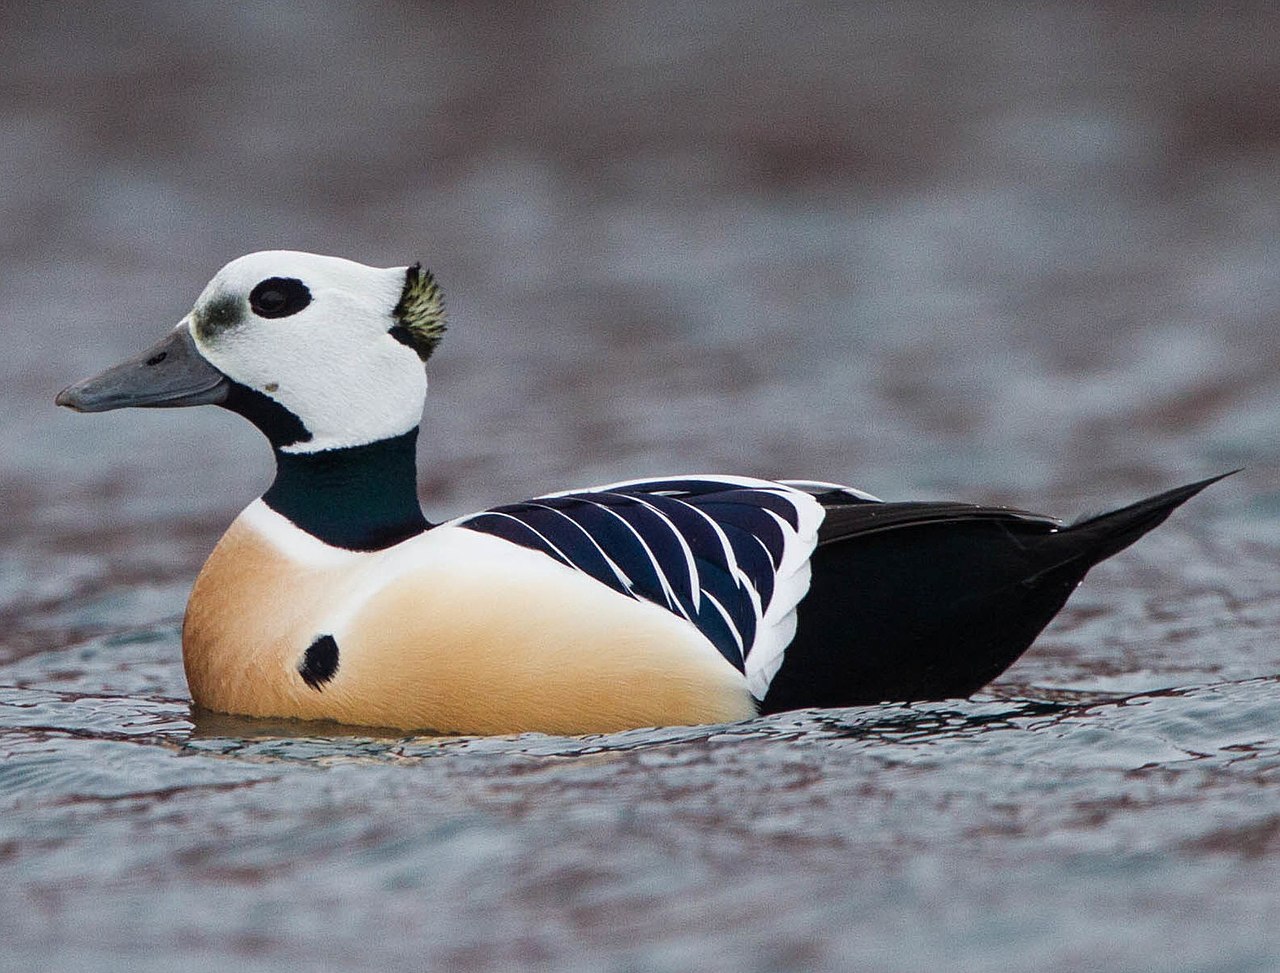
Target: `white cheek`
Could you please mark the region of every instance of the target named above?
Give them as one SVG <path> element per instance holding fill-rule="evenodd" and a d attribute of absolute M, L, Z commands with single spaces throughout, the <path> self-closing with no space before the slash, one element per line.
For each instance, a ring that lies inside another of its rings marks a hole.
<path fill-rule="evenodd" d="M 426 380 L 422 364 L 411 350 L 387 335 L 349 327 L 328 327 L 304 320 L 255 322 L 220 335 L 212 347 L 202 349 L 210 361 L 235 381 L 268 395 L 298 417 L 312 434 L 311 440 L 285 448 L 291 452 L 309 452 L 368 443 L 407 432 L 419 423 L 426 392 Z"/>
<path fill-rule="evenodd" d="M 312 440 L 286 448 L 291 452 L 311 452 L 338 447 L 360 445 L 408 432 L 420 422 L 426 391 L 426 379 L 422 364 L 411 351 L 388 336 L 361 350 L 337 376 L 325 376 L 318 381 L 302 381 L 295 387 L 281 382 L 279 391 L 272 396 L 299 416 L 312 434 Z"/>

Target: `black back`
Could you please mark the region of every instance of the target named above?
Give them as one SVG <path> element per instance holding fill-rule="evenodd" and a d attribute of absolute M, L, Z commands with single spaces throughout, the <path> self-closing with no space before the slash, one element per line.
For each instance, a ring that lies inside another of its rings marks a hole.
<path fill-rule="evenodd" d="M 798 607 L 797 632 L 761 706 L 764 712 L 819 706 L 840 706 L 969 696 L 1010 666 L 1054 617 L 1090 568 L 1158 525 L 1180 504 L 1219 477 L 1214 477 L 1066 527 L 1050 518 L 1015 510 L 950 503 L 839 504 L 835 496 L 817 498 L 829 506 L 812 563 L 812 585 Z"/>

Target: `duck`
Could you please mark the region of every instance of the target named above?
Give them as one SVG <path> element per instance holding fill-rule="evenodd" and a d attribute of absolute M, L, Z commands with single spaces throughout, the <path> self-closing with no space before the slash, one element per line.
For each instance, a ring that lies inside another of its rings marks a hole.
<path fill-rule="evenodd" d="M 416 451 L 430 360 L 447 328 L 441 288 L 422 264 L 381 269 L 337 257 L 282 250 L 250 253 L 223 266 L 168 335 L 136 357 L 63 389 L 55 402 L 78 412 L 213 405 L 241 415 L 265 435 L 275 456 L 275 479 L 232 521 L 193 583 L 182 626 L 183 664 L 193 703 L 201 709 L 253 717 L 292 718 L 444 734 L 597 733 L 651 726 L 726 723 L 789 710 L 968 697 L 1005 671 L 1030 646 L 1094 565 L 1134 543 L 1222 473 L 1075 523 L 1003 506 L 941 501 L 889 502 L 840 483 L 713 474 L 665 475 L 553 493 L 432 524 L 418 501 Z"/>

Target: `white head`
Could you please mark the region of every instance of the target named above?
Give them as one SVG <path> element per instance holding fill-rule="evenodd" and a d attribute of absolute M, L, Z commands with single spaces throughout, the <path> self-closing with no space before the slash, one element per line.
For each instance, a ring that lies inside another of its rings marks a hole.
<path fill-rule="evenodd" d="M 433 278 L 417 266 L 380 269 L 342 259 L 292 251 L 264 251 L 234 259 L 214 276 L 173 335 L 141 357 L 64 391 L 58 401 L 87 412 L 130 405 L 169 406 L 215 402 L 246 415 L 288 452 L 309 452 L 366 444 L 408 432 L 419 423 L 427 384 L 423 366 L 444 331 L 442 300 Z M 306 432 L 276 436 L 282 421 Z M 223 380 L 214 386 L 207 365 L 217 370 Z"/>

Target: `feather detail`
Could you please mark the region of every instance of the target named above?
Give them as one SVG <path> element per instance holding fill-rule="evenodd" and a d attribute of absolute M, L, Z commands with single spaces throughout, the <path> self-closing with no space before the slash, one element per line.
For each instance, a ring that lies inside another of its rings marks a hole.
<path fill-rule="evenodd" d="M 392 313 L 397 324 L 390 331 L 392 336 L 413 349 L 424 363 L 428 360 L 446 331 L 445 313 L 442 291 L 430 271 L 416 263 L 406 269 L 404 286 L 399 300 Z"/>
<path fill-rule="evenodd" d="M 745 678 L 756 699 L 763 698 L 797 627 L 796 607 L 809 589 L 809 559 L 817 544 L 825 509 L 810 493 L 780 483 L 744 477 L 715 475 L 636 480 L 553 494 L 463 517 L 450 524 L 498 537 L 519 546 L 535 549 L 627 596 L 656 605 L 691 623 Z"/>

